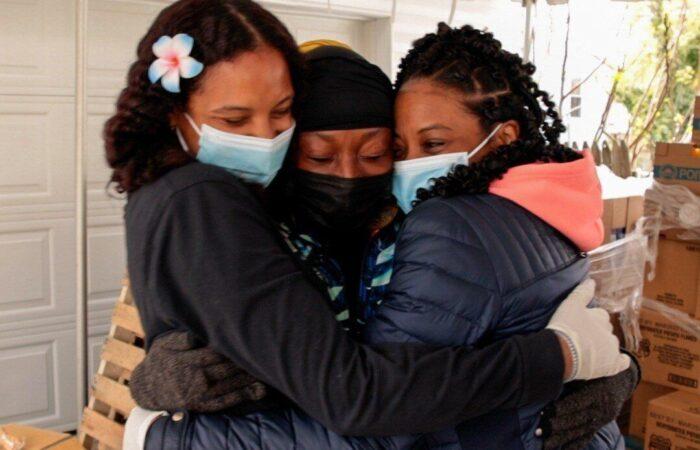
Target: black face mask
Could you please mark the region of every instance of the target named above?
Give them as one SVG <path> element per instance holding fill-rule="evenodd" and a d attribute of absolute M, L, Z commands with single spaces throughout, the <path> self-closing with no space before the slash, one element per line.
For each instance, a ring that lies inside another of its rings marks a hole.
<path fill-rule="evenodd" d="M 328 231 L 337 232 L 348 232 L 357 231 L 368 227 L 372 220 L 376 218 L 391 197 L 392 172 L 377 176 L 358 178 L 342 178 L 334 176 L 318 174 L 302 170 L 296 169 L 290 177 L 289 194 L 297 212 L 305 216 Z"/>

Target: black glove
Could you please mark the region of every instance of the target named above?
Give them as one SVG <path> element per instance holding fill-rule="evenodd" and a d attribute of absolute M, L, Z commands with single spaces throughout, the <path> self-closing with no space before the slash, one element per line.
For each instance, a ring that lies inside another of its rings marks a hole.
<path fill-rule="evenodd" d="M 266 386 L 209 347 L 198 345 L 191 333 L 181 332 L 171 332 L 157 338 L 153 343 L 145 359 L 134 370 L 129 385 L 133 398 L 139 406 L 153 410 L 172 410 L 185 409 L 196 412 L 218 412 L 235 406 L 247 401 L 259 400 L 266 396 L 267 390 Z"/>
<path fill-rule="evenodd" d="M 544 450 L 564 449 L 569 450 L 583 449 L 593 438 L 598 430 L 607 424 L 617 419 L 625 403 L 632 395 L 640 380 L 640 367 L 633 356 L 630 368 L 614 376 L 587 381 L 578 381 L 567 384 L 567 392 L 552 404 L 545 408 L 541 422 L 544 439 Z"/>

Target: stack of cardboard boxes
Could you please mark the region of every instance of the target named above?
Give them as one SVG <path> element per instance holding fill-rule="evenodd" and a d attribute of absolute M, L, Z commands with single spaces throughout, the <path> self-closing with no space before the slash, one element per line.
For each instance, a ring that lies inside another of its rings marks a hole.
<path fill-rule="evenodd" d="M 622 238 L 633 230 L 636 222 L 643 214 L 644 210 L 644 199 L 640 196 L 633 196 L 631 197 L 624 197 L 608 199 L 604 200 L 603 222 L 605 235 L 604 243 L 608 243 Z"/>
<path fill-rule="evenodd" d="M 685 449 L 700 448 L 700 336 L 675 323 L 660 313 L 643 307 L 640 319 L 642 340 L 638 356 L 643 369 L 643 381 L 633 398 L 629 434 L 644 441 L 646 449 Z M 700 320 L 700 242 L 679 240 L 674 230 L 662 231 L 659 241 L 655 280 L 644 285 L 644 297 L 661 302 Z M 684 185 L 696 194 L 700 196 L 700 130 L 694 130 L 694 144 L 663 143 L 657 144 L 653 178 L 660 183 Z M 700 120 L 700 97 L 697 98 L 695 124 Z"/>
<path fill-rule="evenodd" d="M 700 96 L 696 97 L 693 124 L 692 139 L 693 144 L 697 147 L 700 147 L 700 100 L 698 99 Z"/>

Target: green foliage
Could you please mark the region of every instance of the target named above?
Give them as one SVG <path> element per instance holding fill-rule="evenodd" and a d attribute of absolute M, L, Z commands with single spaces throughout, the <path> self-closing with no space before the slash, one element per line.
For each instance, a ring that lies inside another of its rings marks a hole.
<path fill-rule="evenodd" d="M 648 27 L 648 40 L 642 44 L 639 55 L 628 55 L 628 64 L 618 74 L 618 83 L 614 98 L 625 105 L 634 117 L 626 140 L 633 154 L 633 161 L 639 156 L 643 159 L 649 158 L 655 142 L 668 142 L 679 141 L 689 136 L 695 94 L 700 87 L 700 0 L 652 0 L 644 14 L 639 17 L 635 26 Z"/>

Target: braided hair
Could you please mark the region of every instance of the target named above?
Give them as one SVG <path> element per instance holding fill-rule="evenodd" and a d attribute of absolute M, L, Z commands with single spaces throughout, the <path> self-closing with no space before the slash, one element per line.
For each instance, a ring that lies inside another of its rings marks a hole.
<path fill-rule="evenodd" d="M 463 105 L 467 110 L 478 115 L 481 126 L 486 130 L 491 130 L 496 124 L 511 120 L 517 121 L 520 128 L 519 138 L 510 144 L 499 147 L 479 161 L 468 166 L 458 165 L 448 175 L 434 179 L 430 189 L 419 189 L 417 193 L 417 203 L 433 197 L 446 197 L 462 194 L 486 193 L 492 181 L 501 178 L 510 167 L 537 162 L 569 162 L 582 158 L 579 153 L 559 143 L 560 134 L 566 130 L 548 93 L 541 90 L 532 77 L 536 67 L 530 63 L 524 63 L 518 55 L 503 50 L 500 42 L 491 34 L 466 25 L 460 28 L 453 28 L 444 23 L 440 23 L 436 33 L 431 33 L 414 42 L 413 47 L 400 63 L 396 85 L 397 91 L 408 81 L 414 79 L 428 79 L 464 93 Z"/>

